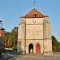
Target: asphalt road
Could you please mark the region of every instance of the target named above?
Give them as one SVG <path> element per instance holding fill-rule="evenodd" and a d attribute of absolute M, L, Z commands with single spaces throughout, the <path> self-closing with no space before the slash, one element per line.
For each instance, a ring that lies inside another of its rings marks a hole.
<path fill-rule="evenodd" d="M 22 55 L 16 54 L 18 53 L 14 50 L 5 50 L 2 55 L 1 57 L 0 55 L 0 60 L 60 60 L 60 52 L 56 53 L 55 53 L 52 55 L 40 55 L 32 54 Z"/>
<path fill-rule="evenodd" d="M 6 48 L 2 54 L 2 56 L 0 56 L 0 60 L 8 60 L 16 56 L 18 56 L 17 52 L 14 50 L 8 50 Z"/>

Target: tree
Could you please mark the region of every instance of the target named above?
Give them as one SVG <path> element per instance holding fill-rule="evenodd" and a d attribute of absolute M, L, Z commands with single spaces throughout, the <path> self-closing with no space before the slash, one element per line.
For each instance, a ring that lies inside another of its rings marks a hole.
<path fill-rule="evenodd" d="M 6 32 L 5 37 L 5 44 L 8 48 L 10 46 L 11 47 L 12 45 L 13 49 L 16 49 L 17 42 L 18 32 L 18 27 L 14 27 L 11 32 Z"/>
<path fill-rule="evenodd" d="M 18 31 L 18 27 L 14 27 L 14 28 L 11 32 L 11 37 L 13 41 L 13 49 L 16 49 L 17 43 Z"/>
<path fill-rule="evenodd" d="M 58 41 L 57 40 L 53 35 L 52 37 L 52 48 L 54 52 L 60 52 L 60 42 Z"/>
<path fill-rule="evenodd" d="M 8 44 L 10 37 L 10 32 L 5 32 L 5 37 L 4 35 L 5 41 L 5 47 L 8 47 L 9 43 Z"/>
<path fill-rule="evenodd" d="M 57 41 L 57 40 L 53 35 L 52 38 L 52 45 L 53 51 L 56 51 Z"/>

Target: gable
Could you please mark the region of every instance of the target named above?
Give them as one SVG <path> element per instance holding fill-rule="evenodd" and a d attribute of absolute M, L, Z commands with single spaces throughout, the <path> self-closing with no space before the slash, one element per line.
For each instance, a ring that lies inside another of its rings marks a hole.
<path fill-rule="evenodd" d="M 36 9 L 35 8 L 33 9 L 24 16 L 22 17 L 25 18 L 43 18 L 47 16 L 45 16 L 40 12 Z"/>

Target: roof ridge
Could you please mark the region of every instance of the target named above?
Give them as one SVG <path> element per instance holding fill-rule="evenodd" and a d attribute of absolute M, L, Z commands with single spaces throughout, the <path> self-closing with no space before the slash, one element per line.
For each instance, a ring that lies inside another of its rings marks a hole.
<path fill-rule="evenodd" d="M 22 17 L 24 18 L 44 18 L 45 16 L 35 8 L 32 9 L 32 10 L 28 12 L 25 16 Z"/>

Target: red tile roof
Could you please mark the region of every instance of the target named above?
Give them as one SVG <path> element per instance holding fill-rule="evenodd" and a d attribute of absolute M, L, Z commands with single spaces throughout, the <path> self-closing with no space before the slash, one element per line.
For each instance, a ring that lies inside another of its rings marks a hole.
<path fill-rule="evenodd" d="M 45 16 L 40 12 L 36 9 L 35 8 L 33 9 L 28 13 L 24 16 L 22 17 L 25 18 L 43 18 L 47 16 Z"/>

